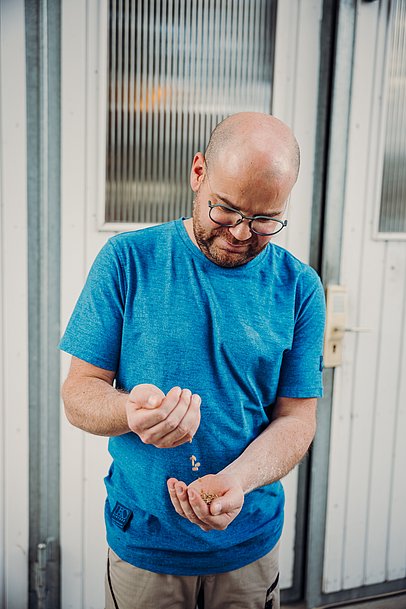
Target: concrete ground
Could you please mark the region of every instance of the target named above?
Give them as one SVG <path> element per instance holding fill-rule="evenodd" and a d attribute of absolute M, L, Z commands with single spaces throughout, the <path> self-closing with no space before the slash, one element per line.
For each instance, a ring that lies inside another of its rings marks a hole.
<path fill-rule="evenodd" d="M 334 607 L 338 607 L 342 609 L 406 609 L 406 594 L 401 594 L 397 595 L 390 595 L 376 599 L 366 600 L 355 602 L 353 600 L 352 604 L 344 604 L 334 605 Z M 301 604 L 292 604 L 286 605 L 281 605 L 281 609 L 306 609 L 305 605 Z M 333 607 L 331 604 L 329 607 Z"/>

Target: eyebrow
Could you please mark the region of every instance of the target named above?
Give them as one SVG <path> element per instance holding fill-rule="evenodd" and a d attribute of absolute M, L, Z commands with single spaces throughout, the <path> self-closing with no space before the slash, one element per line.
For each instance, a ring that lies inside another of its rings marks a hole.
<path fill-rule="evenodd" d="M 222 201 L 228 206 L 237 211 L 241 211 L 239 212 L 244 213 L 238 206 L 231 202 L 225 197 L 218 194 L 215 196 Z M 262 216 L 273 217 L 277 216 L 283 213 L 283 210 L 275 212 L 267 213 L 256 214 L 252 217 Z"/>

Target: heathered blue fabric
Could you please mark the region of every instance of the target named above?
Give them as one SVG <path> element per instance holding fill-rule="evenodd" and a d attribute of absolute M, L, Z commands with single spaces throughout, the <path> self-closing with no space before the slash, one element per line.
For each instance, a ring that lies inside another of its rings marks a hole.
<path fill-rule="evenodd" d="M 237 569 L 260 558 L 274 547 L 282 532 L 284 497 L 282 485 L 278 482 L 246 494 L 243 510 L 226 530 L 205 532 L 175 513 L 167 493 L 166 480 L 173 476 L 188 484 L 199 476 L 218 472 L 236 458 L 267 426 L 277 396 L 306 398 L 322 396 L 321 361 L 324 321 L 324 293 L 317 273 L 282 248 L 271 243 L 252 261 L 237 268 L 223 268 L 211 262 L 189 239 L 183 223 L 181 219 L 160 226 L 118 235 L 108 241 L 94 263 L 60 345 L 61 349 L 94 365 L 116 372 L 116 386 L 128 391 L 140 383 L 153 383 L 166 392 L 176 384 L 202 396 L 201 423 L 193 442 L 171 449 L 161 449 L 144 444 L 134 432 L 109 439 L 109 448 L 113 462 L 105 480 L 108 496 L 105 507 L 108 544 L 122 559 L 136 566 L 156 572 L 184 575 L 206 574 Z M 133 511 L 133 517 L 124 531 L 110 518 L 117 502 Z M 193 453 L 201 465 L 198 472 L 192 472 L 190 458 Z"/>

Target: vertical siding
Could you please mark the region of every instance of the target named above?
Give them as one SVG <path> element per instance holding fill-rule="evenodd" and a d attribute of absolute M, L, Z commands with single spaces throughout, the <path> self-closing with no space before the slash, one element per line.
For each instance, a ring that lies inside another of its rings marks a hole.
<path fill-rule="evenodd" d="M 369 223 L 373 210 L 367 188 L 368 180 L 372 179 L 369 153 L 373 131 L 370 127 L 371 116 L 366 110 L 365 103 L 370 113 L 374 87 L 374 65 L 375 59 L 366 43 L 372 31 L 376 37 L 378 25 L 378 11 L 372 6 L 373 10 L 365 11 L 357 23 L 355 53 L 354 57 L 353 106 L 350 127 L 350 144 L 351 156 L 349 160 L 343 240 L 341 282 L 348 286 L 352 307 L 348 326 L 366 326 L 374 329 L 371 333 L 351 335 L 347 334 L 345 340 L 352 344 L 353 351 L 346 350 L 346 356 L 352 369 L 349 408 L 350 423 L 344 511 L 345 517 L 345 527 L 343 532 L 342 588 L 346 589 L 361 586 L 364 582 L 366 531 L 369 506 L 368 485 L 369 463 L 372 445 L 373 419 L 373 406 L 376 389 L 373 382 L 379 347 L 380 292 L 375 294 L 375 286 L 383 272 L 383 253 L 381 244 L 370 239 Z M 329 485 L 334 486 L 334 479 L 330 478 Z M 336 406 L 341 411 L 342 403 Z"/>
<path fill-rule="evenodd" d="M 65 325 L 79 293 L 85 272 L 85 241 L 84 237 L 85 221 L 86 165 L 85 151 L 86 107 L 86 69 L 84 59 L 86 55 L 86 4 L 79 1 L 67 0 L 62 3 L 62 98 L 61 145 L 62 149 L 61 214 L 62 247 L 61 254 L 61 327 Z M 85 437 L 81 432 L 68 424 L 63 415 L 61 421 L 60 515 L 61 529 L 61 603 L 63 609 L 83 609 L 84 581 L 83 540 L 85 525 L 83 518 L 84 500 L 83 464 Z M 68 369 L 68 357 L 61 357 L 61 379 L 65 379 Z"/>
<path fill-rule="evenodd" d="M 102 71 L 106 69 L 106 6 L 95 0 L 62 0 L 62 175 L 61 194 L 62 198 L 61 325 L 63 330 L 69 318 L 95 255 L 110 235 L 97 232 L 98 201 L 104 196 L 104 159 L 103 148 L 105 144 L 105 79 Z M 105 495 L 103 478 L 108 469 L 109 461 L 105 439 L 86 434 L 70 425 L 63 415 L 61 421 L 61 553 L 62 575 L 62 609 L 99 609 L 104 604 L 104 579 L 106 548 L 103 513 Z M 64 353 L 61 358 L 61 380 L 67 376 L 70 358 Z"/>
<path fill-rule="evenodd" d="M 388 519 L 387 560 L 387 579 L 395 579 L 405 577 L 406 549 L 406 527 L 404 523 L 404 517 L 406 509 L 405 493 L 406 435 L 406 297 L 405 292 L 403 298 L 402 327 L 400 333 L 402 345 L 399 355 L 399 370 L 400 374 L 397 380 L 397 406 L 394 421 L 394 437 L 392 450 L 393 466 L 391 473 L 391 496 L 390 511 Z"/>
<path fill-rule="evenodd" d="M 393 492 L 399 491 L 393 485 L 392 474 L 395 463 L 394 455 L 397 414 L 401 405 L 398 400 L 400 379 L 406 371 L 399 366 L 406 343 L 404 343 L 404 314 L 406 298 L 406 248 L 405 243 L 382 243 L 385 251 L 384 270 L 380 313 L 379 351 L 376 363 L 377 370 L 372 414 L 373 421 L 368 482 L 368 497 L 369 507 L 366 527 L 365 562 L 365 584 L 383 581 L 387 578 L 388 531 L 391 525 L 390 518 L 391 504 L 393 500 Z M 406 545 L 404 546 L 404 556 L 398 567 L 404 567 L 405 576 Z M 400 532 L 404 528 L 403 521 L 397 521 Z M 404 495 L 403 502 L 406 512 L 406 503 Z"/>
<path fill-rule="evenodd" d="M 398 443 L 405 426 L 404 386 L 405 366 L 406 245 L 404 241 L 390 243 L 372 239 L 381 175 L 382 145 L 380 129 L 382 122 L 382 86 L 385 52 L 387 2 L 364 5 L 358 15 L 353 84 L 347 183 L 342 251 L 341 283 L 347 286 L 349 295 L 349 327 L 366 327 L 372 330 L 367 333 L 346 333 L 343 365 L 335 371 L 332 421 L 323 592 L 334 592 L 406 576 L 406 545 L 402 514 L 406 512 L 406 493 L 401 484 L 401 468 L 405 466 L 404 449 Z M 375 55 L 371 54 L 370 37 L 375 39 Z"/>
<path fill-rule="evenodd" d="M 313 165 L 315 154 L 315 137 L 317 121 L 317 99 L 319 68 L 319 46 L 322 3 L 318 0 L 312 0 L 306 3 L 306 8 L 299 0 L 287 0 L 278 3 L 276 33 L 272 113 L 292 127 L 301 148 L 301 167 L 299 179 L 293 190 L 287 210 L 289 226 L 273 240 L 305 262 L 309 262 L 310 254 L 310 236 L 312 216 L 312 198 L 314 186 Z M 294 569 L 296 534 L 296 526 L 298 522 L 297 505 L 298 479 L 297 467 L 283 481 L 286 498 L 285 521 L 281 542 L 280 555 L 281 588 L 285 589 L 298 584 L 294 579 Z"/>
<path fill-rule="evenodd" d="M 315 154 L 315 137 L 317 125 L 317 97 L 319 73 L 319 47 L 320 25 L 322 13 L 322 2 L 318 0 L 310 0 L 304 3 L 299 0 L 287 0 L 278 4 L 274 76 L 275 80 L 272 105 L 272 113 L 292 127 L 301 148 L 301 166 L 298 181 L 293 190 L 287 210 L 289 225 L 276 237 L 275 241 L 290 251 L 300 259 L 306 262 L 310 260 L 310 236 L 311 232 L 314 179 L 313 165 Z"/>
<path fill-rule="evenodd" d="M 26 134 L 24 1 L 0 2 L 0 414 L 0 606 L 9 609 L 19 609 L 27 605 L 28 577 L 28 338 L 27 265 Z"/>

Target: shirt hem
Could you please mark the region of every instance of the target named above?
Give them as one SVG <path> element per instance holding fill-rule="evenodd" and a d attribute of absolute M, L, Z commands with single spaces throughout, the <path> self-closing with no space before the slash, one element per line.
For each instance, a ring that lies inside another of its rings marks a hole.
<path fill-rule="evenodd" d="M 156 573 L 179 576 L 189 576 L 208 575 L 233 571 L 244 567 L 260 559 L 274 549 L 281 538 L 282 527 L 275 536 L 275 531 L 267 544 L 261 544 L 261 549 L 256 552 L 244 553 L 244 560 L 229 561 L 230 556 L 235 557 L 238 553 L 238 546 L 211 553 L 177 553 L 169 551 L 163 552 L 158 550 L 153 552 L 150 558 L 145 550 L 132 550 L 131 554 L 107 540 L 109 547 L 124 561 L 138 568 Z M 262 534 L 261 539 L 267 534 Z M 183 560 L 178 560 L 181 555 Z"/>
<path fill-rule="evenodd" d="M 323 397 L 323 389 L 319 388 L 307 388 L 298 390 L 293 388 L 280 388 L 277 393 L 277 397 L 283 397 L 300 399 L 304 399 L 319 398 Z"/>

